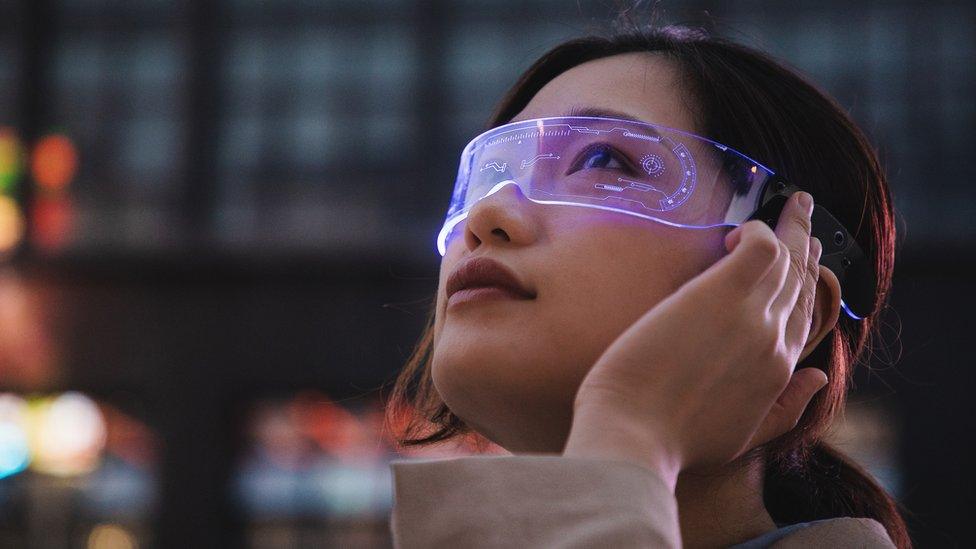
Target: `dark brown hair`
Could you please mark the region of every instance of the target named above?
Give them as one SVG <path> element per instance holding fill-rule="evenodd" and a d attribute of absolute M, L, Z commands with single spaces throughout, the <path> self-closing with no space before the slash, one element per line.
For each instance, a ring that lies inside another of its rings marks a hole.
<path fill-rule="evenodd" d="M 656 52 L 678 63 L 692 99 L 697 129 L 705 135 L 760 160 L 808 192 L 846 226 L 872 262 L 878 277 L 874 313 L 861 321 L 853 321 L 842 312 L 838 322 L 821 344 L 796 367 L 820 367 L 830 381 L 812 400 L 795 428 L 761 447 L 753 455 L 765 459 L 764 504 L 777 525 L 843 516 L 868 517 L 881 522 L 898 548 L 911 548 L 911 541 L 897 503 L 865 470 L 823 440 L 825 431 L 844 406 L 855 365 L 866 361 L 872 338 L 876 336 L 878 312 L 887 306 L 896 247 L 893 203 L 884 171 L 868 139 L 836 101 L 790 67 L 751 47 L 713 36 L 701 29 L 678 26 L 631 26 L 627 29 L 570 40 L 551 49 L 526 70 L 498 105 L 487 125 L 488 129 L 509 122 L 545 84 L 562 72 L 587 61 L 629 52 Z M 431 309 L 423 335 L 397 379 L 388 406 L 388 418 L 399 443 L 405 446 L 425 445 L 454 438 L 479 437 L 443 404 L 432 384 L 429 363 L 434 313 Z"/>

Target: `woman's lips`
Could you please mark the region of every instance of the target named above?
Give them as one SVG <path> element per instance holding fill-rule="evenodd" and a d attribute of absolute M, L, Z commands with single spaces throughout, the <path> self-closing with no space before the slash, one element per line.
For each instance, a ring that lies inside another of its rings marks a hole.
<path fill-rule="evenodd" d="M 498 300 L 527 300 L 531 299 L 508 289 L 497 286 L 481 286 L 461 289 L 452 294 L 448 299 L 447 307 L 450 308 L 465 303 Z"/>

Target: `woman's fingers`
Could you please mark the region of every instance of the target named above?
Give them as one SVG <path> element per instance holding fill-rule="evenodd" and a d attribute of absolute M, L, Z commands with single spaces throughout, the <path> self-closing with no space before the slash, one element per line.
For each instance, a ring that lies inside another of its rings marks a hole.
<path fill-rule="evenodd" d="M 802 349 L 805 345 L 809 332 L 815 304 L 816 292 L 820 269 L 819 261 L 822 251 L 822 246 L 819 239 L 811 236 L 810 250 L 807 263 L 807 273 L 795 307 L 790 314 L 785 331 L 785 338 L 791 345 L 795 344 L 797 348 Z"/>
<path fill-rule="evenodd" d="M 771 304 L 781 291 L 789 270 L 790 254 L 789 249 L 783 241 L 777 239 L 777 245 L 779 249 L 778 255 L 774 263 L 762 279 L 757 285 L 753 293 L 753 298 L 760 302 L 764 312 L 771 307 Z"/>
<path fill-rule="evenodd" d="M 782 244 L 782 248 L 786 253 L 778 258 L 776 267 L 768 273 L 766 279 L 761 282 L 762 294 L 758 297 L 763 298 L 768 297 L 771 302 L 770 309 L 773 314 L 785 320 L 793 309 L 807 273 L 807 261 L 811 223 L 812 199 L 807 206 L 799 202 L 800 197 L 809 195 L 801 191 L 791 196 L 781 213 L 775 231 L 776 235 Z"/>
<path fill-rule="evenodd" d="M 800 289 L 806 279 L 808 268 L 807 262 L 810 243 L 811 227 L 811 215 L 813 207 L 812 197 L 807 193 L 800 191 L 791 196 L 791 207 L 785 224 L 781 222 L 777 227 L 776 232 L 789 249 L 789 272 L 779 295 L 773 303 L 774 311 L 781 311 L 789 315 L 797 301 Z"/>
<path fill-rule="evenodd" d="M 762 280 L 773 266 L 779 253 L 778 241 L 772 230 L 760 220 L 751 220 L 740 225 L 726 235 L 725 242 L 726 248 L 730 253 L 723 257 L 705 273 L 700 277 L 704 280 L 710 280 L 716 277 L 721 280 L 730 280 L 744 294 L 750 294 L 760 280 Z"/>

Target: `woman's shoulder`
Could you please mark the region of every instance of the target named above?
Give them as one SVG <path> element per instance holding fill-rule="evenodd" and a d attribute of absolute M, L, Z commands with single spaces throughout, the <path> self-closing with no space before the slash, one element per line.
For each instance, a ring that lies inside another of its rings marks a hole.
<path fill-rule="evenodd" d="M 795 549 L 823 547 L 891 548 L 895 546 L 881 523 L 874 519 L 863 517 L 838 517 L 794 524 L 781 527 L 751 540 L 734 546 L 729 549 Z"/>

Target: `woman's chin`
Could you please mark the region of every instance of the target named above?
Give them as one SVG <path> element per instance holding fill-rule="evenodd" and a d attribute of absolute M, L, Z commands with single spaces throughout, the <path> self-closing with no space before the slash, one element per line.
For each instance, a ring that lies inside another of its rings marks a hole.
<path fill-rule="evenodd" d="M 537 356 L 535 360 L 525 349 L 511 348 L 489 348 L 484 341 L 464 347 L 464 353 L 457 353 L 458 348 L 436 350 L 432 358 L 431 374 L 434 387 L 447 407 L 470 427 L 496 444 L 511 452 L 557 452 L 561 450 L 572 416 L 572 405 L 575 386 L 565 371 Z M 478 356 L 487 357 L 478 361 Z"/>

